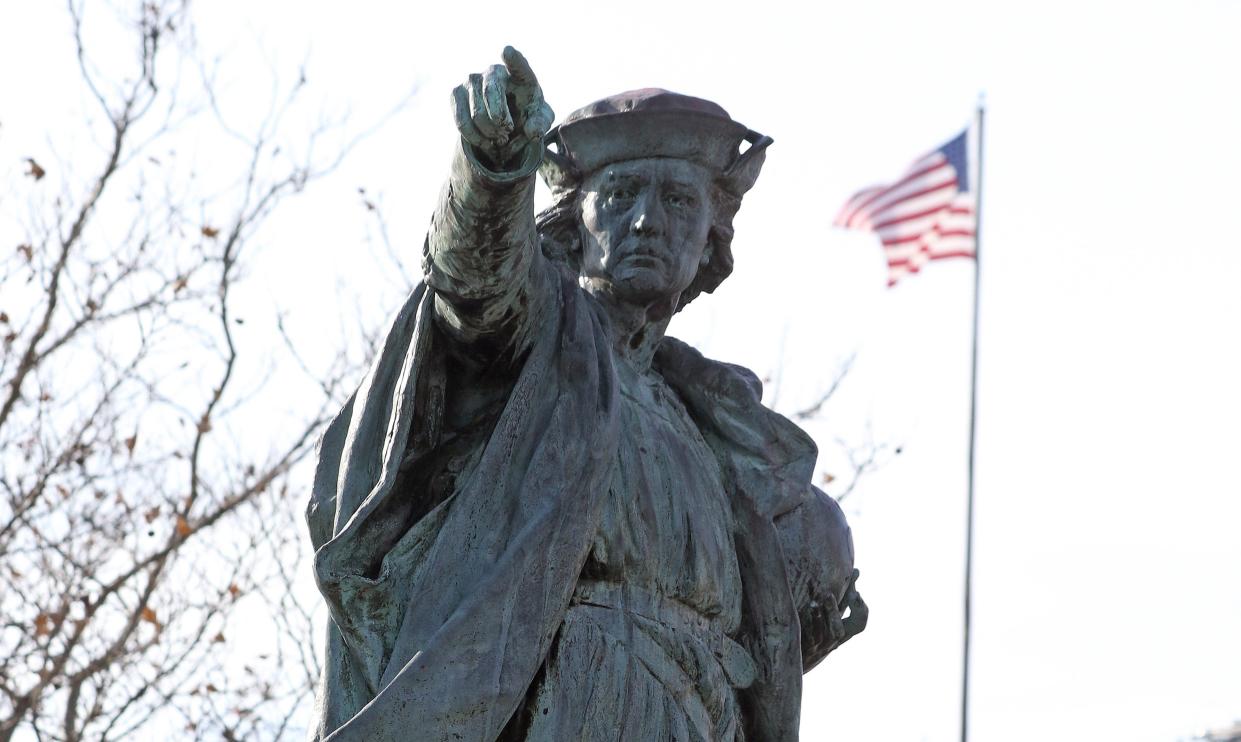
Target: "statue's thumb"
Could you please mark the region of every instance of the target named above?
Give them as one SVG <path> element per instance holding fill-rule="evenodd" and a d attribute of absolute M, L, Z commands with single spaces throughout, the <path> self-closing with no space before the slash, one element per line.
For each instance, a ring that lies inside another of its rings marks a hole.
<path fill-rule="evenodd" d="M 555 115 L 553 110 L 545 103 L 540 101 L 529 114 L 523 128 L 526 135 L 531 139 L 541 140 L 544 135 L 551 127 Z"/>

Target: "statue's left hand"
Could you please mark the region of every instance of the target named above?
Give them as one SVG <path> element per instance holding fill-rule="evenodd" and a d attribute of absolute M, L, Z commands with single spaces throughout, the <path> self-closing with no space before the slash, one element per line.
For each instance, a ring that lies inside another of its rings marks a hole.
<path fill-rule="evenodd" d="M 841 603 L 841 611 L 848 608 L 848 615 L 841 620 L 841 643 L 860 633 L 866 628 L 869 612 L 868 607 L 856 589 L 856 582 L 860 574 L 859 570 L 854 569 L 849 583 Z"/>

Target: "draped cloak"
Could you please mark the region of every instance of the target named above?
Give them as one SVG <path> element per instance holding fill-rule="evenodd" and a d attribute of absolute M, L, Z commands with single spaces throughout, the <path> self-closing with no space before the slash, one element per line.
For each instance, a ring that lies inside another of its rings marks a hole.
<path fill-rule="evenodd" d="M 617 449 L 617 383 L 603 313 L 590 295 L 545 263 L 557 300 L 553 320 L 540 323 L 505 403 L 470 470 L 461 474 L 451 495 L 407 526 L 393 546 L 385 547 L 402 460 L 437 446 L 445 408 L 445 345 L 433 323 L 433 292 L 419 284 L 398 314 L 368 374 L 322 437 L 308 516 L 317 582 L 330 610 L 325 661 L 315 712 L 313 740 L 494 740 L 518 709 L 555 639 L 600 521 Z M 797 740 L 802 673 L 818 662 L 842 639 L 833 636 L 823 606 L 840 604 L 853 564 L 853 545 L 840 507 L 810 484 L 817 449 L 809 437 L 790 421 L 761 405 L 759 380 L 745 368 L 710 360 L 674 338 L 663 339 L 653 365 L 682 400 L 721 465 L 734 518 L 737 560 L 742 582 L 742 620 L 736 639 L 754 659 L 757 679 L 739 694 L 747 740 Z"/>

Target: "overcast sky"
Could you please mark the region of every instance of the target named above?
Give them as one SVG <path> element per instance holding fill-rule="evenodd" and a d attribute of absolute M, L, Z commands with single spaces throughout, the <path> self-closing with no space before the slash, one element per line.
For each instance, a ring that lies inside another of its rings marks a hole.
<path fill-rule="evenodd" d="M 831 216 L 855 189 L 898 176 L 914 158 L 959 133 L 984 91 L 987 105 L 978 421 L 973 740 L 1173 740 L 1241 716 L 1241 295 L 1241 1 L 979 3 L 975 2 L 761 3 L 471 4 L 239 2 L 199 3 L 201 47 L 226 52 L 221 80 L 235 111 L 267 94 L 237 62 L 262 46 L 276 70 L 293 70 L 303 58 L 314 89 L 358 121 L 373 120 L 416 85 L 410 107 L 360 147 L 343 171 L 271 230 L 271 260 L 256 267 L 260 281 L 291 314 L 290 330 L 311 353 L 332 354 L 337 337 L 315 329 L 352 309 L 329 301 L 341 284 L 396 308 L 400 292 L 360 254 L 366 216 L 355 189 L 380 195 L 408 270 L 416 275 L 422 237 L 456 137 L 448 107 L 450 88 L 513 44 L 527 55 L 558 115 L 618 91 L 655 85 L 717 101 L 744 124 L 775 138 L 763 173 L 737 219 L 736 273 L 715 295 L 698 300 L 669 330 L 710 354 L 779 380 L 778 408 L 790 411 L 815 399 L 850 355 L 855 365 L 810 431 L 821 441 L 824 471 L 841 472 L 837 440 L 902 447 L 847 499 L 871 626 L 806 678 L 803 739 L 941 741 L 958 735 L 972 263 L 946 260 L 889 291 L 877 239 L 830 228 Z M 7 170 L 46 144 L 43 132 L 71 109 L 56 93 L 75 79 L 58 4 L 7 2 L 0 28 L 0 150 Z"/>

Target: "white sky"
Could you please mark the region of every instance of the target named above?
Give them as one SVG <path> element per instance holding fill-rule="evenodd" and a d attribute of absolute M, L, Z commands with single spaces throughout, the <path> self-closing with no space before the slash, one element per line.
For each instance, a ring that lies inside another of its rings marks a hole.
<path fill-rule="evenodd" d="M 410 108 L 357 150 L 343 172 L 270 230 L 273 260 L 256 268 L 260 281 L 292 315 L 290 329 L 312 353 L 331 355 L 338 338 L 315 327 L 353 309 L 327 301 L 341 284 L 396 308 L 399 298 L 359 244 L 365 218 L 355 188 L 380 195 L 411 273 L 455 137 L 447 102 L 453 84 L 493 63 L 508 42 L 525 52 L 559 115 L 621 89 L 658 86 L 716 100 L 741 122 L 775 138 L 762 176 L 737 219 L 735 276 L 673 323 L 671 333 L 766 376 L 783 361 L 781 408 L 794 409 L 823 390 L 843 358 L 857 353 L 854 369 L 812 430 L 828 455 L 835 436 L 900 444 L 904 450 L 848 499 L 871 627 L 808 676 L 803 701 L 803 739 L 940 741 L 957 739 L 972 275 L 969 261 L 945 261 L 889 291 L 876 239 L 829 228 L 831 217 L 853 190 L 896 176 L 915 157 L 947 140 L 967 123 L 982 90 L 988 105 L 984 206 L 972 722 L 973 740 L 1172 740 L 1241 716 L 1241 342 L 1241 177 L 1241 1 L 1021 3 L 938 2 L 684 4 L 638 0 L 610 5 L 533 4 L 263 3 L 218 0 L 197 6 L 203 48 L 235 50 L 225 92 L 236 102 L 256 94 L 237 61 L 261 44 L 279 69 L 292 70 L 304 56 L 314 89 L 364 122 L 380 115 L 416 83 L 420 91 Z M 9 2 L 0 19 L 0 145 L 6 170 L 45 145 L 43 132 L 70 109 L 56 94 L 73 81 L 59 4 Z"/>

